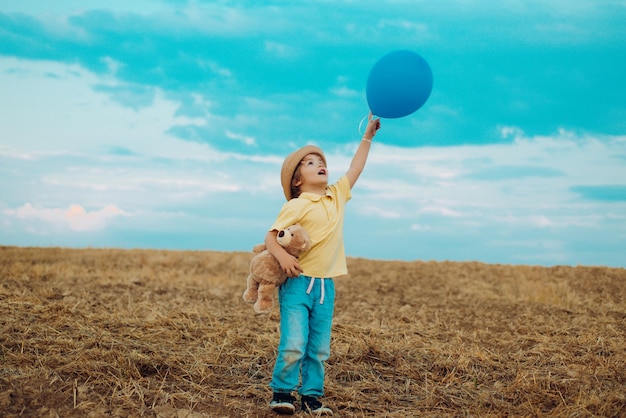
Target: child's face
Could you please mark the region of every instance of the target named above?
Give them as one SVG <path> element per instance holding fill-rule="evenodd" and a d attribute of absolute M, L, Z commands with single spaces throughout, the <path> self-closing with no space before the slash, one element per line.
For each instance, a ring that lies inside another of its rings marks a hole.
<path fill-rule="evenodd" d="M 328 183 L 328 171 L 322 158 L 316 154 L 308 154 L 301 160 L 299 170 L 300 168 L 300 188 L 313 187 L 322 185 L 322 186 L 326 187 Z"/>

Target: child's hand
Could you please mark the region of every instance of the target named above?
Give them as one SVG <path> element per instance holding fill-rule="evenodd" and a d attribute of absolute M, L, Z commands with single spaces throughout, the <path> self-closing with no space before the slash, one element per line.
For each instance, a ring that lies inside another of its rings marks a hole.
<path fill-rule="evenodd" d="M 285 252 L 284 256 L 280 256 L 278 260 L 281 267 L 285 274 L 289 277 L 296 277 L 300 275 L 303 271 L 303 270 L 300 266 L 297 258 L 293 256 L 286 252 Z"/>
<path fill-rule="evenodd" d="M 380 118 L 374 118 L 372 112 L 370 112 L 368 116 L 368 123 L 364 134 L 364 138 L 371 140 L 376 134 L 381 125 L 380 120 Z"/>

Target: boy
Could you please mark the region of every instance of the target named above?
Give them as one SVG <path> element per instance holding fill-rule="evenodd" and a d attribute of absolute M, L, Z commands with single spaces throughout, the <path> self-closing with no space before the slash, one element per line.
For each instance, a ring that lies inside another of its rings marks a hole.
<path fill-rule="evenodd" d="M 295 398 L 291 393 L 297 389 L 301 372 L 301 385 L 298 391 L 301 396 L 301 410 L 318 415 L 333 415 L 332 410 L 321 403 L 318 398 L 324 395 L 324 363 L 330 355 L 330 338 L 335 295 L 333 277 L 348 274 L 343 241 L 343 225 L 345 204 L 351 197 L 351 190 L 365 166 L 372 140 L 380 126 L 380 120 L 370 113 L 366 130 L 347 171 L 335 184 L 329 186 L 325 155 L 320 148 L 309 144 L 286 157 L 281 170 L 281 183 L 287 200 L 265 238 L 265 243 L 268 250 L 279 262 L 285 273 L 290 277 L 279 289 L 280 321 L 280 341 L 271 384 L 273 395 L 269 408 L 280 414 L 295 414 Z M 298 222 L 307 230 L 312 242 L 311 249 L 298 259 L 290 255 L 277 243 L 276 232 Z"/>

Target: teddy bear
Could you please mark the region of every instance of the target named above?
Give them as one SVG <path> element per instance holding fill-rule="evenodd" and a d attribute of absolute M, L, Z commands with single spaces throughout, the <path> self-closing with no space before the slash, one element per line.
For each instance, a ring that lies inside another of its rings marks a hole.
<path fill-rule="evenodd" d="M 243 294 L 243 299 L 248 303 L 254 303 L 254 310 L 258 313 L 266 313 L 272 310 L 273 304 L 273 297 L 275 290 L 286 281 L 287 276 L 282 269 L 278 261 L 266 248 L 265 244 L 258 244 L 253 249 L 254 256 L 251 260 L 249 274 L 247 278 L 247 287 Z M 299 224 L 295 224 L 277 233 L 277 242 L 290 254 L 297 257 L 309 250 L 311 245 L 311 241 L 305 229 Z"/>

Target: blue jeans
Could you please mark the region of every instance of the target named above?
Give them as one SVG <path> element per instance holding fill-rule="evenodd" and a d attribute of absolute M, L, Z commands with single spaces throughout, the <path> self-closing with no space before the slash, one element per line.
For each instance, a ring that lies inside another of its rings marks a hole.
<path fill-rule="evenodd" d="M 270 386 L 274 392 L 289 393 L 297 389 L 301 372 L 302 382 L 298 392 L 302 395 L 318 397 L 324 395 L 324 363 L 330 355 L 330 339 L 335 296 L 334 282 L 331 278 L 320 279 L 301 275 L 296 278 L 290 278 L 279 288 L 280 320 L 280 341 L 278 349 L 278 353 Z"/>

